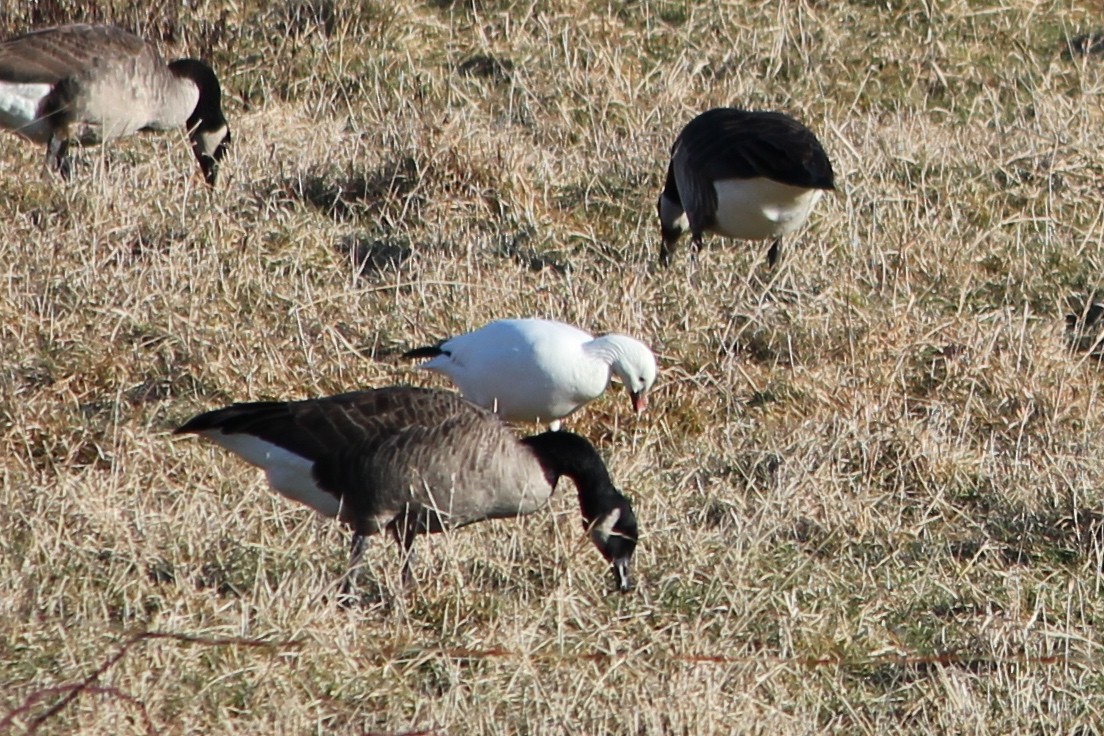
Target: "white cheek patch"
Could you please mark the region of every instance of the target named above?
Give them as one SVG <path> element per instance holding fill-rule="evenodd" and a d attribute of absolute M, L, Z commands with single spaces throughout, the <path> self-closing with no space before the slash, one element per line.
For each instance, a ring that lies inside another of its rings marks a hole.
<path fill-rule="evenodd" d="M 598 545 L 604 546 L 615 533 L 614 528 L 621 516 L 621 509 L 618 508 L 613 510 L 600 520 L 593 525 L 590 531 L 591 539 Z"/>
<path fill-rule="evenodd" d="M 205 155 L 213 157 L 215 151 L 218 147 L 225 139 L 228 131 L 225 125 L 211 132 L 203 132 L 196 134 L 195 138 L 198 144 L 200 151 Z"/>
<path fill-rule="evenodd" d="M 52 91 L 52 84 L 24 84 L 5 82 L 0 82 L 0 125 L 32 139 L 39 139 L 49 136 L 49 127 L 38 118 L 38 112 L 41 101 Z"/>

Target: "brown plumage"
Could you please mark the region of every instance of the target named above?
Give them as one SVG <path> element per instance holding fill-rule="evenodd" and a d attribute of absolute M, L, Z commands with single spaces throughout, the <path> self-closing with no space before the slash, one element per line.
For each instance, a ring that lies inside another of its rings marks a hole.
<path fill-rule="evenodd" d="M 70 139 L 85 143 L 95 143 L 145 130 L 187 129 L 197 161 L 208 184 L 215 185 L 219 165 L 230 142 L 229 129 L 221 108 L 221 89 L 216 75 L 205 63 L 192 59 L 179 59 L 167 65 L 155 47 L 135 35 L 113 26 L 69 25 L 35 31 L 0 43 L 0 125 L 32 140 L 47 144 L 47 165 L 67 176 L 70 168 L 67 152 Z"/>
<path fill-rule="evenodd" d="M 575 480 L 584 522 L 594 543 L 612 564 L 619 589 L 630 589 L 629 562 L 637 539 L 636 522 L 629 501 L 613 485 L 599 455 L 585 439 L 567 432 L 549 432 L 520 440 L 494 415 L 449 392 L 397 386 L 302 401 L 240 404 L 196 416 L 175 432 L 200 434 L 265 470 L 270 485 L 277 491 L 349 524 L 354 531 L 350 570 L 359 562 L 365 537 L 387 529 L 408 554 L 417 534 L 438 532 L 487 519 L 514 517 L 535 512 L 547 503 L 561 475 Z M 404 578 L 410 573 L 404 561 Z"/>

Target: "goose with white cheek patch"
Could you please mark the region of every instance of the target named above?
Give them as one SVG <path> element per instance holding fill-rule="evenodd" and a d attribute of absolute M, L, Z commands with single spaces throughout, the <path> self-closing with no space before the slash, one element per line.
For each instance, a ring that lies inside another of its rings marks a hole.
<path fill-rule="evenodd" d="M 509 421 L 547 423 L 558 430 L 562 419 L 601 395 L 614 375 L 624 384 L 637 414 L 647 407 L 647 394 L 656 379 L 657 369 L 654 353 L 640 341 L 624 335 L 611 334 L 596 338 L 583 330 L 558 321 L 528 318 L 498 320 L 474 331 L 446 339 L 436 345 L 413 349 L 404 354 L 405 359 L 430 358 L 421 368 L 447 375 L 468 400 L 493 411 Z"/>
<path fill-rule="evenodd" d="M 100 25 L 68 25 L 39 30 L 0 43 L 0 125 L 30 140 L 46 145 L 46 166 L 68 178 L 71 166 L 68 151 L 71 139 L 87 145 L 140 132 L 185 128 L 206 183 L 215 186 L 219 165 L 232 139 L 221 106 L 221 89 L 215 73 L 206 63 L 192 59 L 180 59 L 167 64 L 153 45 L 122 29 Z"/>
<path fill-rule="evenodd" d="M 673 145 L 665 185 L 657 203 L 662 235 L 660 265 L 668 266 L 682 236 L 689 231 L 694 252 L 701 248 L 703 233 L 708 232 L 735 239 L 772 239 L 767 261 L 774 267 L 781 254 L 782 237 L 795 231 L 803 224 L 824 192 L 834 190 L 834 175 L 828 156 L 814 134 L 802 124 L 784 113 L 716 108 L 698 115 L 683 129 Z"/>
<path fill-rule="evenodd" d="M 512 518 L 544 508 L 562 475 L 574 480 L 585 528 L 599 551 L 612 566 L 616 588 L 625 593 L 633 587 L 629 566 L 637 541 L 637 523 L 630 501 L 614 486 L 602 458 L 585 438 L 566 432 L 547 432 L 519 440 L 498 417 L 450 392 L 395 386 L 303 401 L 242 403 L 196 416 L 174 432 L 199 434 L 265 471 L 269 485 L 279 493 L 350 525 L 353 532 L 349 569 L 341 588 L 347 596 L 367 537 L 387 530 L 403 550 L 403 581 L 409 582 L 413 543 L 416 535 L 446 531 L 487 519 Z"/>

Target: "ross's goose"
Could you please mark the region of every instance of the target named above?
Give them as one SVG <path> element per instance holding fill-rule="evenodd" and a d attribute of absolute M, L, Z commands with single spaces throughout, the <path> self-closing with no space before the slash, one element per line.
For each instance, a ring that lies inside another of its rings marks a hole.
<path fill-rule="evenodd" d="M 647 393 L 656 378 L 657 369 L 654 353 L 641 342 L 625 335 L 611 334 L 596 338 L 582 330 L 562 322 L 533 318 L 497 320 L 475 331 L 449 338 L 436 345 L 414 349 L 403 355 L 408 358 L 431 358 L 420 367 L 449 376 L 467 399 L 512 421 L 551 423 L 557 429 L 561 420 L 601 394 L 614 374 L 626 386 L 636 412 L 643 411 L 647 403 Z"/>

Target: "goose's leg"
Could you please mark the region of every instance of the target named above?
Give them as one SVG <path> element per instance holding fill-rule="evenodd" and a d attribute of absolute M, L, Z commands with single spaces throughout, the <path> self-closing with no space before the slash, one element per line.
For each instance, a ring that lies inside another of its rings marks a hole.
<path fill-rule="evenodd" d="M 780 237 L 774 240 L 768 252 L 767 257 L 768 264 L 772 269 L 776 266 L 781 256 L 782 246 L 782 241 Z"/>
<path fill-rule="evenodd" d="M 698 286 L 697 273 L 699 254 L 703 246 L 703 231 L 696 231 L 692 233 L 691 246 L 689 250 L 688 281 L 692 286 Z"/>
<path fill-rule="evenodd" d="M 71 160 L 68 155 L 69 139 L 66 133 L 55 131 L 48 142 L 46 158 L 46 166 L 49 170 L 58 172 L 63 179 L 68 180 L 71 176 Z"/>
<path fill-rule="evenodd" d="M 339 600 L 344 605 L 351 603 L 354 598 L 356 578 L 366 544 L 366 536 L 362 531 L 354 530 L 350 550 L 350 558 L 348 568 L 342 579 L 339 592 Z"/>
<path fill-rule="evenodd" d="M 678 239 L 670 240 L 664 237 L 661 244 L 659 263 L 661 267 L 665 268 L 669 267 L 672 258 L 678 247 Z"/>
<path fill-rule="evenodd" d="M 401 548 L 402 564 L 401 574 L 403 588 L 413 587 L 414 581 L 411 567 L 415 557 L 413 545 L 416 534 L 414 520 L 407 518 L 401 518 L 392 523 L 390 527 L 395 542 Z"/>

